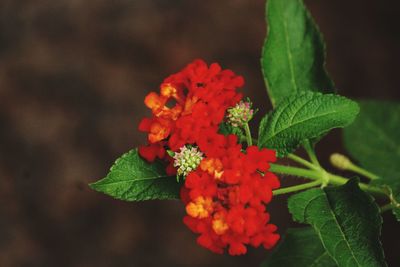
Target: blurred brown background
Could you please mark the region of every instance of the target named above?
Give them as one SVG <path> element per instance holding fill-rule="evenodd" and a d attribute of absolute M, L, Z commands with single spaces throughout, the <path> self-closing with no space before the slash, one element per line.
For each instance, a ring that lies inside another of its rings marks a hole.
<path fill-rule="evenodd" d="M 270 106 L 259 69 L 260 50 L 265 35 L 264 12 L 264 1 L 226 0 L 213 1 L 119 0 L 80 1 L 76 0 L 0 0 L 0 266 L 240 266 L 257 266 L 268 253 L 262 249 L 251 249 L 247 256 L 235 257 L 212 254 L 196 245 L 195 236 L 182 224 L 183 208 L 179 201 L 160 202 L 124 203 L 90 190 L 86 185 L 105 175 L 115 158 L 124 152 L 144 142 L 146 137 L 137 131 L 137 123 L 148 111 L 143 104 L 143 98 L 150 90 L 156 90 L 164 77 L 179 70 L 194 58 L 203 58 L 209 62 L 216 61 L 244 76 L 247 82 L 245 93 L 252 98 L 263 114 Z M 355 98 L 380 98 L 400 100 L 399 80 L 400 30 L 398 19 L 399 1 L 389 0 L 385 1 L 359 0 L 323 1 L 311 0 L 306 2 L 324 33 L 328 48 L 328 68 L 341 94 Z M 385 213 L 382 237 L 390 266 L 399 266 L 400 230 L 390 213 Z M 271 205 L 272 221 L 280 226 L 281 234 L 290 224 L 285 198 L 281 197 Z M 335 131 L 319 144 L 318 149 L 326 166 L 330 152 L 342 151 L 339 131 Z"/>

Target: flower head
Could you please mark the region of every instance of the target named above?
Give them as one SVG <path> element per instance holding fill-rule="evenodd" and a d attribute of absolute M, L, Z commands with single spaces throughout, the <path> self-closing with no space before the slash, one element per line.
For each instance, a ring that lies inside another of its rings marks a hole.
<path fill-rule="evenodd" d="M 251 120 L 254 114 L 254 110 L 252 108 L 252 103 L 249 101 L 241 101 L 233 107 L 228 109 L 227 111 L 228 115 L 227 114 L 227 119 L 230 124 L 235 127 L 242 127 Z"/>
<path fill-rule="evenodd" d="M 242 153 L 240 145 L 233 146 L 226 140 L 225 145 L 218 157 L 205 157 L 195 171 L 189 173 L 181 192 L 182 199 L 186 206 L 187 216 L 184 217 L 184 223 L 194 232 L 199 234 L 198 243 L 216 253 L 222 253 L 226 247 L 230 255 L 244 254 L 247 250 L 246 245 L 257 247 L 262 244 L 265 248 L 270 249 L 279 239 L 279 235 L 275 232 L 278 228 L 269 222 L 269 214 L 264 206 L 272 200 L 272 190 L 278 188 L 280 184 L 276 176 L 268 171 L 268 163 L 276 160 L 274 151 L 265 149 L 260 150 L 253 146 L 247 148 L 246 153 Z M 234 139 L 236 138 L 229 135 L 226 139 Z M 255 161 L 255 158 L 261 159 Z"/>
<path fill-rule="evenodd" d="M 170 150 L 177 152 L 183 145 L 201 143 L 205 132 L 209 135 L 213 135 L 217 133 L 219 125 L 224 118 L 226 110 L 239 102 L 243 96 L 236 91 L 239 87 L 243 86 L 244 82 L 243 78 L 234 74 L 231 70 L 222 70 L 218 64 L 214 63 L 209 66 L 203 60 L 196 60 L 187 66 L 181 71 L 166 78 L 160 87 L 160 93 L 152 92 L 145 97 L 145 105 L 152 110 L 152 117 L 143 119 L 139 126 L 139 130 L 147 132 L 149 145 L 143 148 L 139 149 L 140 154 L 150 161 L 163 155 L 168 158 L 168 154 L 162 152 L 154 147 L 168 146 Z"/>
<path fill-rule="evenodd" d="M 203 153 L 199 151 L 197 147 L 194 147 L 184 146 L 180 148 L 180 152 L 175 152 L 173 157 L 174 159 L 174 167 L 177 167 L 177 174 L 185 177 L 186 176 L 192 171 L 196 169 L 200 163 L 203 158 Z"/>
<path fill-rule="evenodd" d="M 144 118 L 139 125 L 139 130 L 147 133 L 148 145 L 139 147 L 139 154 L 150 162 L 158 158 L 168 161 L 167 174 L 187 177 L 181 190 L 181 198 L 185 205 L 186 215 L 183 222 L 194 232 L 199 234 L 198 243 L 216 253 L 222 253 L 226 248 L 231 255 L 245 254 L 248 246 L 258 247 L 262 245 L 267 249 L 272 248 L 279 239 L 276 226 L 269 223 L 270 217 L 265 207 L 272 200 L 272 190 L 280 186 L 278 178 L 269 171 L 270 163 L 276 160 L 275 151 L 266 149 L 260 149 L 255 146 L 248 146 L 244 152 L 235 135 L 226 136 L 217 132 L 225 116 L 230 124 L 235 127 L 242 127 L 252 119 L 254 112 L 250 101 L 241 102 L 242 96 L 236 90 L 244 84 L 243 78 L 234 74 L 231 70 L 224 70 L 216 63 L 207 66 L 203 60 L 196 60 L 177 73 L 170 76 L 161 84 L 159 92 L 152 92 L 145 97 L 145 105 L 153 111 L 151 118 Z"/>

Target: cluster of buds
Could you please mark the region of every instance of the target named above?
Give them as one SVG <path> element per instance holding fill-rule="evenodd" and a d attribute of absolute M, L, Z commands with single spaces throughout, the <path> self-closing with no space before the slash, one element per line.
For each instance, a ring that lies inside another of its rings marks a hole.
<path fill-rule="evenodd" d="M 229 123 L 230 124 L 235 127 L 242 127 L 251 120 L 254 114 L 254 110 L 252 108 L 252 103 L 248 100 L 246 101 L 241 101 L 233 107 L 228 109 L 227 112 L 228 112 L 227 119 Z"/>
<path fill-rule="evenodd" d="M 177 176 L 181 176 L 185 177 L 192 171 L 196 169 L 199 165 L 203 158 L 203 153 L 199 151 L 197 147 L 191 146 L 184 146 L 180 148 L 180 152 L 175 152 L 173 156 L 174 162 L 174 167 L 177 167 Z"/>

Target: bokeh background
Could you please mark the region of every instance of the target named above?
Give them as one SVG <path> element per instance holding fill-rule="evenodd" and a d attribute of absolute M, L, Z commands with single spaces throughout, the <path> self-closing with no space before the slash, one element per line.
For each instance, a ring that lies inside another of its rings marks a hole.
<path fill-rule="evenodd" d="M 242 75 L 246 78 L 245 94 L 253 99 L 261 114 L 270 108 L 259 67 L 260 50 L 266 31 L 264 20 L 264 0 L 190 0 L 106 0 L 92 1 L 70 0 L 0 0 L 0 266 L 98 266 L 257 266 L 269 253 L 261 249 L 251 249 L 246 256 L 236 257 L 215 255 L 196 245 L 195 237 L 181 222 L 184 210 L 179 201 L 128 203 L 118 201 L 90 190 L 87 184 L 105 176 L 113 161 L 121 154 L 145 141 L 145 137 L 136 130 L 141 117 L 150 113 L 143 104 L 143 98 L 150 90 L 156 90 L 164 77 L 179 70 L 194 58 L 202 58 L 209 62 L 216 61 Z M 328 68 L 341 94 L 354 98 L 368 98 L 400 100 L 399 80 L 400 30 L 398 19 L 399 1 L 346 0 L 328 1 L 308 0 L 307 4 L 324 34 L 328 49 Z M 385 213 L 382 238 L 389 266 L 400 266 L 400 230 L 390 213 Z M 281 234 L 291 225 L 285 197 L 279 197 L 270 207 L 272 221 L 279 225 Z M 317 146 L 325 166 L 329 166 L 327 159 L 331 152 L 343 152 L 340 131 L 334 131 Z M 287 183 L 288 177 L 282 177 L 283 184 Z"/>

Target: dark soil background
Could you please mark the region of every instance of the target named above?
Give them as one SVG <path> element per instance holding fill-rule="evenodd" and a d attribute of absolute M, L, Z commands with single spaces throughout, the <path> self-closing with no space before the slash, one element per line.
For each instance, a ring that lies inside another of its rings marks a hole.
<path fill-rule="evenodd" d="M 179 70 L 194 58 L 203 58 L 210 63 L 216 61 L 244 76 L 247 82 L 245 92 L 264 113 L 270 106 L 259 69 L 260 50 L 265 36 L 264 1 L 246 0 L 193 1 L 141 0 L 108 0 L 90 1 L 68 0 L 1 0 L 0 5 L 0 266 L 74 266 L 256 266 L 270 253 L 262 249 L 251 249 L 246 256 L 238 257 L 215 255 L 197 245 L 193 234 L 182 224 L 183 207 L 179 201 L 130 203 L 118 201 L 90 190 L 86 184 L 104 176 L 114 160 L 121 154 L 145 141 L 145 136 L 137 132 L 137 124 L 144 115 L 149 114 L 143 103 L 144 96 L 152 90 L 156 90 L 164 77 Z M 385 1 L 359 0 L 323 1 L 311 0 L 306 2 L 324 33 L 328 48 L 328 68 L 341 94 L 354 98 L 370 98 L 400 100 L 399 79 L 400 42 L 399 7 L 398 1 L 390 0 Z M 385 213 L 382 238 L 389 266 L 400 266 L 400 228 L 390 213 Z M 329 153 L 342 151 L 340 131 L 334 131 L 316 147 L 327 167 Z M 281 234 L 291 224 L 284 197 L 279 197 L 271 206 L 272 221 L 279 225 Z M 284 184 L 288 177 L 282 177 Z"/>

